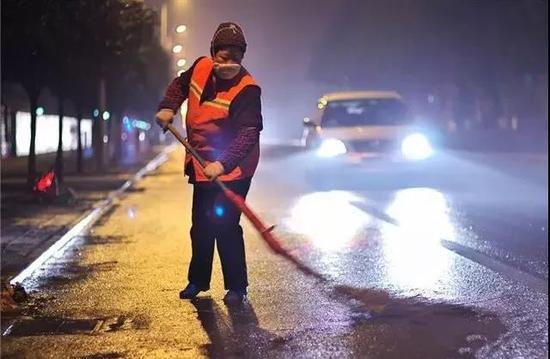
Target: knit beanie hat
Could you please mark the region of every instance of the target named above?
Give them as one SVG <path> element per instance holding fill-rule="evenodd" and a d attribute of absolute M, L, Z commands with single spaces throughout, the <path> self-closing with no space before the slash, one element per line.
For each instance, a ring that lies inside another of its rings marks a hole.
<path fill-rule="evenodd" d="M 241 28 L 238 24 L 231 22 L 224 22 L 219 25 L 216 31 L 213 36 L 211 43 L 211 52 L 213 56 L 216 51 L 225 46 L 234 46 L 240 48 L 245 54 L 247 45 L 245 39 L 244 34 Z"/>

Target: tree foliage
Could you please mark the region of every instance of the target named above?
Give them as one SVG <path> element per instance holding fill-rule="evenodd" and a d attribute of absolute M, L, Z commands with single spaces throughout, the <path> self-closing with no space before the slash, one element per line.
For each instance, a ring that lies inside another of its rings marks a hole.
<path fill-rule="evenodd" d="M 167 77 L 167 55 L 162 49 L 156 36 L 157 14 L 145 6 L 141 0 L 2 0 L 2 82 L 21 83 L 29 96 L 31 107 L 36 106 L 41 90 L 47 87 L 63 100 L 69 99 L 75 104 L 77 115 L 90 114 L 99 104 L 98 92 L 99 84 L 102 79 L 107 83 L 107 105 L 118 111 L 138 111 L 153 105 Z M 31 145 L 29 159 L 29 182 L 34 178 L 35 166 L 34 139 L 31 135 Z M 36 118 L 32 117 L 31 132 L 36 131 Z"/>

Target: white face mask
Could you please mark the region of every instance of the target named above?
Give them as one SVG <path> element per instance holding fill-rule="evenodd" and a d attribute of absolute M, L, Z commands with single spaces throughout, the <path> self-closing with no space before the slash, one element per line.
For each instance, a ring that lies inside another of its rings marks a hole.
<path fill-rule="evenodd" d="M 216 63 L 215 61 L 213 69 L 216 75 L 218 78 L 228 80 L 233 78 L 239 73 L 241 69 L 241 65 L 239 64 L 226 64 Z"/>

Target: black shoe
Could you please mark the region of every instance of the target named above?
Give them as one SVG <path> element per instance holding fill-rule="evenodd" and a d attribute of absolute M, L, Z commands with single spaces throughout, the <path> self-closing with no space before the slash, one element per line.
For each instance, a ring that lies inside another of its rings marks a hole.
<path fill-rule="evenodd" d="M 197 286 L 191 283 L 189 283 L 186 287 L 186 288 L 181 291 L 180 291 L 179 295 L 180 299 L 193 299 L 202 291 Z"/>
<path fill-rule="evenodd" d="M 247 294 L 246 290 L 229 290 L 226 294 L 223 299 L 224 303 L 228 305 L 234 305 L 247 303 Z"/>

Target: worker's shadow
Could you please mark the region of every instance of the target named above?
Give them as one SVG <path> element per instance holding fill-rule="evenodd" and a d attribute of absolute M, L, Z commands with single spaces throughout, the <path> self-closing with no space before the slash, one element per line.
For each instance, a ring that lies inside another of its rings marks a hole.
<path fill-rule="evenodd" d="M 259 357 L 273 343 L 276 336 L 258 326 L 258 319 L 251 303 L 234 306 L 226 306 L 228 314 L 226 315 L 221 307 L 217 305 L 215 301 L 210 298 L 197 298 L 191 301 L 191 302 L 196 309 L 199 321 L 210 339 L 210 344 L 205 345 L 203 349 L 209 357 L 213 358 L 240 357 Z"/>

